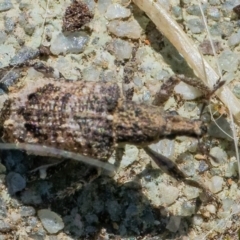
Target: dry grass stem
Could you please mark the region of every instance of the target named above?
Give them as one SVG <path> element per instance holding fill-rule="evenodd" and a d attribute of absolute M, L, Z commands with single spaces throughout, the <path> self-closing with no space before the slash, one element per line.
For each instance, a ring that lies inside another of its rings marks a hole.
<path fill-rule="evenodd" d="M 134 3 L 147 14 L 150 19 L 154 22 L 158 29 L 175 47 L 178 51 L 184 58 L 189 65 L 194 71 L 197 77 L 198 77 L 210 88 L 214 87 L 213 86 L 220 77 L 207 61 L 204 58 L 203 60 L 201 55 L 191 39 L 189 39 L 185 32 L 181 28 L 178 24 L 165 9 L 160 3 L 153 0 L 133 0 Z M 221 101 L 227 106 L 232 113 L 237 123 L 240 124 L 240 104 L 239 100 L 238 100 L 227 86 L 224 86 L 215 93 Z M 207 74 L 207 80 L 206 76 Z"/>

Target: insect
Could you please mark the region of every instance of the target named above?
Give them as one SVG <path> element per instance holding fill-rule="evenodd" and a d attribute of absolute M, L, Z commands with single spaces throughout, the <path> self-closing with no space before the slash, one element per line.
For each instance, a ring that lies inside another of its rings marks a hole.
<path fill-rule="evenodd" d="M 167 161 L 163 156 L 155 153 L 147 146 L 164 138 L 173 138 L 177 136 L 184 135 L 200 137 L 208 130 L 201 120 L 194 120 L 186 118 L 170 113 L 164 111 L 157 106 L 144 104 L 138 104 L 124 97 L 120 87 L 117 83 L 107 82 L 90 82 L 78 81 L 74 82 L 61 79 L 56 80 L 51 78 L 40 78 L 34 82 L 34 86 L 26 86 L 16 93 L 9 94 L 9 99 L 5 101 L 0 116 L 0 125 L 3 126 L 2 135 L 2 139 L 4 143 L 27 144 L 36 144 L 80 154 L 103 161 L 107 161 L 112 154 L 114 150 L 123 148 L 125 144 L 131 144 L 145 149 L 146 151 L 160 167 L 164 168 L 169 174 L 182 179 L 183 175 L 171 161 Z M 169 79 L 161 88 L 156 96 L 154 103 L 159 105 L 172 90 L 171 88 L 180 80 L 181 76 Z"/>
<path fill-rule="evenodd" d="M 39 79 L 31 89 L 23 89 L 17 93 L 12 94 L 9 99 L 5 101 L 4 105 L 1 111 L 0 123 L 3 128 L 2 141 L 9 143 L 18 143 L 41 144 L 48 146 L 78 153 L 105 161 L 110 157 L 114 149 L 124 144 L 132 144 L 141 147 L 145 147 L 163 138 L 172 138 L 179 135 L 201 136 L 206 132 L 206 128 L 201 120 L 192 120 L 176 115 L 169 114 L 154 106 L 139 104 L 125 100 L 121 95 L 120 89 L 117 83 L 93 82 L 68 82 L 59 80 L 45 79 Z"/>

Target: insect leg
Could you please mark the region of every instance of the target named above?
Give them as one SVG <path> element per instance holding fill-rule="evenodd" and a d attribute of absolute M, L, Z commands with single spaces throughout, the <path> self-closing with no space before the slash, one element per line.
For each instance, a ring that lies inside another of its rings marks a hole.
<path fill-rule="evenodd" d="M 133 97 L 134 91 L 134 87 L 133 80 L 134 74 L 137 70 L 137 66 L 136 57 L 135 59 L 136 52 L 138 48 L 138 46 L 135 46 L 133 49 L 132 53 L 132 57 L 129 62 L 126 63 L 124 67 L 123 78 L 123 83 L 122 87 L 123 91 L 123 95 L 125 96 L 125 99 L 131 101 Z"/>
<path fill-rule="evenodd" d="M 200 181 L 196 181 L 188 178 L 187 177 L 177 166 L 177 165 L 168 158 L 163 155 L 156 152 L 150 148 L 149 147 L 145 147 L 144 149 L 146 153 L 150 156 L 163 172 L 178 180 L 180 180 L 191 186 L 199 188 L 202 190 L 209 201 L 214 200 L 218 200 L 205 185 L 204 183 Z"/>

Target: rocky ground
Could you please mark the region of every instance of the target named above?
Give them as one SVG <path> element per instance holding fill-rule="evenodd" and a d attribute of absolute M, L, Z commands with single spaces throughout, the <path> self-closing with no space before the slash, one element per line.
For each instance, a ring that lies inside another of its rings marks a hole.
<path fill-rule="evenodd" d="M 212 120 L 207 107 L 201 117 L 209 126 L 208 135 L 200 140 L 213 157 L 209 158 L 200 148 L 197 139 L 186 137 L 178 137 L 172 140 L 162 140 L 151 147 L 176 162 L 181 170 L 189 177 L 204 182 L 218 200 L 205 201 L 201 190 L 168 176 L 155 166 L 144 151 L 134 146 L 127 145 L 118 173 L 111 177 L 104 174 L 92 182 L 91 180 L 97 173 L 93 167 L 69 160 L 61 163 L 56 167 L 48 169 L 47 178 L 41 180 L 37 173 L 30 173 L 31 169 L 57 159 L 29 155 L 19 150 L 3 150 L 1 154 L 0 175 L 1 186 L 0 193 L 0 239 L 145 239 L 239 239 L 239 210 L 240 191 L 238 185 L 237 163 L 230 125 L 226 107 L 213 97 L 209 104 L 217 123 L 228 135 L 222 132 Z M 159 32 L 151 21 L 135 4 L 125 0 L 86 0 L 80 5 L 76 3 L 65 16 L 66 8 L 70 6 L 71 1 L 55 0 L 42 1 L 16 0 L 2 0 L 0 4 L 0 65 L 2 69 L 33 59 L 41 61 L 59 71 L 64 77 L 73 81 L 79 80 L 96 81 L 115 81 L 121 83 L 123 78 L 125 65 L 132 60 L 133 50 L 136 54 L 134 64 L 137 70 L 132 78 L 135 90 L 133 100 L 141 104 L 150 104 L 157 89 L 166 79 L 175 74 L 184 74 L 189 77 L 195 76 L 184 60 L 164 36 Z M 235 95 L 240 98 L 239 67 L 239 47 L 240 39 L 239 20 L 233 9 L 240 1 L 234 0 L 227 1 L 210 0 L 204 2 L 203 7 L 218 56 L 224 79 L 230 87 Z M 194 42 L 207 60 L 214 65 L 214 59 L 201 17 L 197 1 L 159 0 Z M 164 110 L 177 111 L 180 115 L 193 119 L 198 119 L 203 102 L 199 97 L 203 94 L 198 90 L 180 82 L 175 89 L 175 92 L 163 106 Z M 6 70 L 0 72 L 2 77 L 0 93 L 0 102 L 3 103 L 13 89 L 24 87 L 27 81 L 34 85 L 35 79 L 45 77 L 27 65 L 20 68 L 16 67 L 6 76 Z M 41 55 L 38 59 L 40 43 L 49 56 Z M 115 157 L 114 153 L 109 162 L 113 164 Z M 82 13 L 72 18 L 72 12 Z M 77 23 L 76 18 L 82 20 Z"/>

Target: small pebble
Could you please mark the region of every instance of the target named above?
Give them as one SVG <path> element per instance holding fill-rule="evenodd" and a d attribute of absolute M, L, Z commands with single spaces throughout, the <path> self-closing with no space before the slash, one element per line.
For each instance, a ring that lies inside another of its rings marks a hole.
<path fill-rule="evenodd" d="M 193 34 L 197 34 L 202 33 L 202 32 L 205 28 L 203 23 L 202 20 L 201 20 L 197 18 L 193 19 L 191 19 L 187 21 L 187 25 L 190 30 Z"/>
<path fill-rule="evenodd" d="M 125 21 L 117 20 L 112 20 L 108 25 L 108 30 L 113 34 L 119 37 L 124 37 L 132 39 L 139 39 L 141 35 L 142 31 L 142 29 L 139 24 L 136 20 Z"/>
<path fill-rule="evenodd" d="M 231 162 L 227 164 L 227 167 L 225 171 L 225 177 L 236 177 L 238 174 L 238 163 L 236 162 Z"/>
<path fill-rule="evenodd" d="M 218 176 L 213 176 L 211 179 L 210 183 L 209 184 L 209 188 L 211 192 L 216 193 L 220 192 L 222 190 L 223 186 L 223 178 Z"/>
<path fill-rule="evenodd" d="M 202 224 L 203 220 L 202 216 L 200 215 L 194 215 L 193 220 L 193 224 L 198 226 Z"/>
<path fill-rule="evenodd" d="M 163 205 L 170 205 L 174 203 L 178 197 L 179 193 L 179 192 L 178 188 L 171 186 L 163 184 L 165 183 L 160 183 L 158 186 L 160 198 L 160 202 L 161 201 Z"/>
<path fill-rule="evenodd" d="M 222 33 L 223 36 L 230 36 L 234 31 L 234 26 L 233 22 L 228 22 L 224 21 L 220 23 L 219 22 Z"/>
<path fill-rule="evenodd" d="M 55 234 L 64 228 L 64 224 L 61 217 L 54 212 L 51 211 L 47 209 L 43 209 L 38 211 L 38 216 L 47 232 L 51 234 Z"/>
<path fill-rule="evenodd" d="M 8 34 L 9 33 L 13 32 L 13 31 L 15 27 L 15 22 L 13 18 L 7 17 L 6 17 L 4 22 L 5 30 Z"/>
<path fill-rule="evenodd" d="M 199 144 L 197 139 L 191 139 L 190 144 L 191 145 L 189 145 L 187 150 L 191 153 L 195 153 L 197 151 L 198 147 Z"/>
<path fill-rule="evenodd" d="M 124 154 L 121 161 L 121 168 L 124 168 L 128 166 L 136 160 L 139 152 L 139 149 L 137 147 L 130 145 L 126 145 Z"/>
<path fill-rule="evenodd" d="M 24 10 L 30 10 L 32 7 L 31 1 L 30 3 L 28 0 L 21 0 L 19 4 L 19 9 L 23 11 Z"/>
<path fill-rule="evenodd" d="M 198 89 L 186 84 L 187 83 L 181 82 L 180 82 L 174 89 L 176 93 L 181 95 L 183 99 L 188 100 L 193 100 L 201 96 L 202 94 L 203 93 L 198 90 Z"/>
<path fill-rule="evenodd" d="M 234 27 L 233 23 L 229 22 L 219 22 L 221 23 L 213 24 L 210 28 L 210 32 L 212 36 L 220 36 L 225 38 L 226 36 L 230 36 L 234 31 Z"/>
<path fill-rule="evenodd" d="M 233 33 L 229 38 L 228 40 L 228 44 L 230 47 L 234 47 L 238 45 L 239 45 L 240 41 L 240 30 L 238 30 L 237 33 Z"/>
<path fill-rule="evenodd" d="M 220 0 L 209 0 L 209 4 L 213 6 L 220 5 L 220 3 L 221 5 Z"/>
<path fill-rule="evenodd" d="M 186 202 L 183 203 L 181 207 L 181 216 L 192 216 L 196 211 L 196 205 L 191 202 L 186 201 Z"/>
<path fill-rule="evenodd" d="M 186 9 L 186 12 L 191 15 L 200 16 L 201 16 L 201 12 L 199 6 L 194 4 L 190 6 Z M 207 4 L 202 4 L 202 8 L 204 13 L 206 14 Z"/>
<path fill-rule="evenodd" d="M 169 231 L 173 232 L 177 232 L 179 228 L 181 221 L 181 217 L 179 216 L 172 216 L 171 215 L 170 220 L 167 225 L 166 227 Z"/>
<path fill-rule="evenodd" d="M 172 9 L 173 15 L 174 13 L 175 18 L 179 19 L 178 20 L 182 18 L 182 8 L 181 8 L 178 6 L 173 6 Z"/>
<path fill-rule="evenodd" d="M 117 3 L 113 3 L 115 4 L 111 4 L 108 8 L 106 13 L 105 16 L 108 20 L 120 19 L 127 18 L 131 16 L 131 11 L 128 9 L 124 7 Z"/>
<path fill-rule="evenodd" d="M 184 195 L 186 196 L 188 200 L 194 199 L 198 197 L 199 195 L 200 190 L 197 188 L 189 186 L 185 186 L 183 190 Z"/>
<path fill-rule="evenodd" d="M 143 87 L 143 82 L 142 78 L 138 76 L 134 76 L 133 81 L 135 85 L 135 86 L 140 88 Z"/>
<path fill-rule="evenodd" d="M 28 23 L 24 25 L 24 29 L 25 33 L 29 35 L 30 36 L 32 36 L 36 28 L 36 25 L 35 25 Z"/>
<path fill-rule="evenodd" d="M 20 76 L 20 74 L 14 71 L 10 71 L 6 74 L 5 74 L 3 78 L 1 78 L 0 87 L 1 88 L 6 92 L 8 92 L 9 88 L 15 84 L 18 80 Z"/>
<path fill-rule="evenodd" d="M 100 80 L 102 81 L 109 82 L 113 82 L 116 78 L 116 72 L 111 70 L 106 70 L 101 74 L 100 75 Z"/>
<path fill-rule="evenodd" d="M 216 214 L 216 207 L 212 204 L 208 204 L 206 207 L 207 211 L 208 211 L 212 214 Z"/>
<path fill-rule="evenodd" d="M 0 220 L 0 232 L 3 233 L 9 232 L 9 231 L 13 229 L 13 226 L 12 226 L 8 223 L 3 220 Z"/>
<path fill-rule="evenodd" d="M 226 198 L 222 200 L 222 207 L 224 211 L 230 211 L 233 209 L 231 209 L 234 203 L 234 200 L 229 198 Z"/>
<path fill-rule="evenodd" d="M 175 147 L 174 147 L 175 145 L 173 140 L 165 139 L 164 139 L 154 144 L 151 144 L 150 147 L 152 149 L 158 153 L 159 153 L 170 159 L 173 157 Z"/>
<path fill-rule="evenodd" d="M 12 223 L 20 222 L 18 221 L 21 219 L 21 215 L 20 214 L 15 212 L 11 212 L 9 215 L 9 218 Z"/>
<path fill-rule="evenodd" d="M 101 68 L 106 69 L 107 69 L 112 65 L 114 64 L 114 60 L 115 58 L 108 52 L 106 51 L 104 51 L 100 53 L 96 55 L 96 56 L 93 63 Z M 114 70 L 110 70 L 113 71 L 114 73 Z"/>
<path fill-rule="evenodd" d="M 89 66 L 91 67 L 88 67 L 84 69 L 83 69 L 82 73 L 82 77 L 84 81 L 98 81 L 100 74 L 100 70 L 93 66 Z"/>
<path fill-rule="evenodd" d="M 36 212 L 34 208 L 30 206 L 22 206 L 20 209 L 20 213 L 22 217 L 26 217 L 35 215 Z"/>
<path fill-rule="evenodd" d="M 72 33 L 68 35 L 63 35 L 63 33 L 59 33 L 58 35 L 51 40 L 51 45 L 50 49 L 51 53 L 55 55 L 64 54 L 64 55 L 70 53 L 76 54 L 81 53 L 89 40 L 89 36 L 84 33 Z"/>
<path fill-rule="evenodd" d="M 37 226 L 38 222 L 39 224 L 39 219 L 38 221 L 37 217 L 29 216 L 27 219 L 27 221 L 28 225 L 32 227 L 32 228 Z"/>
<path fill-rule="evenodd" d="M 169 72 L 165 70 L 160 70 L 155 72 L 157 73 L 153 76 L 155 80 L 159 81 L 170 77 Z"/>
<path fill-rule="evenodd" d="M 221 17 L 221 13 L 220 12 L 217 8 L 213 7 L 211 7 L 207 9 L 207 13 L 209 18 L 215 21 L 219 21 Z"/>
<path fill-rule="evenodd" d="M 9 172 L 6 178 L 8 189 L 10 194 L 12 195 L 22 190 L 26 187 L 26 180 L 18 173 L 14 172 L 10 172 L 10 174 Z"/>
<path fill-rule="evenodd" d="M 113 39 L 113 41 L 108 45 L 108 49 L 110 53 L 111 53 L 115 56 L 117 60 L 122 60 L 131 58 L 132 52 L 132 45 L 127 41 L 125 41 L 121 39 Z"/>
<path fill-rule="evenodd" d="M 211 147 L 210 154 L 210 155 L 214 157 L 215 159 L 212 159 L 210 160 L 212 165 L 214 166 L 218 166 L 226 162 L 227 160 L 227 153 L 222 149 L 218 147 L 213 147 L 212 149 Z M 216 161 L 214 160 L 216 159 Z"/>
<path fill-rule="evenodd" d="M 106 11 L 108 7 L 111 3 L 111 0 L 98 0 L 97 2 L 98 6 L 96 7 L 98 7 L 98 11 L 102 14 L 104 14 Z"/>
<path fill-rule="evenodd" d="M 157 185 L 153 182 L 151 181 L 145 183 L 144 188 L 146 188 L 147 194 L 153 205 L 160 206 L 165 205 L 163 206 L 168 206 L 174 203 L 178 197 L 179 195 L 179 190 L 175 187 L 161 183 Z"/>
<path fill-rule="evenodd" d="M 33 49 L 29 47 L 24 47 L 18 52 L 17 52 L 15 56 L 10 60 L 10 64 L 13 65 L 21 64 L 31 59 L 33 59 L 38 56 L 38 51 L 35 49 Z"/>
<path fill-rule="evenodd" d="M 201 160 L 199 164 L 199 165 L 198 169 L 200 173 L 202 173 L 208 170 L 209 168 L 209 166 L 205 161 Z"/>
<path fill-rule="evenodd" d="M 195 165 L 193 161 L 186 161 L 185 163 L 180 166 L 181 171 L 182 171 L 189 177 L 194 176 L 196 173 Z"/>
<path fill-rule="evenodd" d="M 11 9 L 12 7 L 13 9 L 13 3 L 12 5 L 11 0 L 4 0 L 0 2 L 0 12 L 7 11 Z"/>

